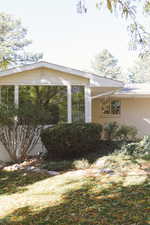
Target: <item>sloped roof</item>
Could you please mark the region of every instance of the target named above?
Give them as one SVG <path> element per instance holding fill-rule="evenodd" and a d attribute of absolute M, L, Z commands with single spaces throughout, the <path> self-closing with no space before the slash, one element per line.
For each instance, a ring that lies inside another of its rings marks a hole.
<path fill-rule="evenodd" d="M 90 83 L 91 87 L 98 87 L 105 86 L 119 87 L 123 87 L 123 83 L 120 81 L 115 80 L 107 78 L 105 78 L 96 74 L 91 73 L 82 71 L 80 70 L 74 69 L 67 67 L 50 63 L 44 61 L 40 61 L 40 62 L 30 64 L 22 66 L 9 69 L 5 71 L 1 71 L 0 73 L 0 77 L 9 76 L 14 75 L 12 74 L 20 73 L 26 71 L 42 68 L 44 68 L 56 70 L 62 72 L 63 72 L 77 76 L 78 76 L 90 79 Z"/>

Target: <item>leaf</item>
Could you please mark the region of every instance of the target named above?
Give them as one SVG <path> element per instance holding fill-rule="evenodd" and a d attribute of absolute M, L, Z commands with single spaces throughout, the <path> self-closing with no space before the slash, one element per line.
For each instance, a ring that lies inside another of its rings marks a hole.
<path fill-rule="evenodd" d="M 107 0 L 107 5 L 108 9 L 112 12 L 112 7 L 111 0 Z"/>

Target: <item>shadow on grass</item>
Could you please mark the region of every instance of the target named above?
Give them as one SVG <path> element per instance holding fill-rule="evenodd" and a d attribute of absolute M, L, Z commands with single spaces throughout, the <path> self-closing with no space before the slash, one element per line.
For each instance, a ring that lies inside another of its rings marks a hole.
<path fill-rule="evenodd" d="M 26 173 L 22 171 L 16 171 L 12 172 L 4 171 L 0 171 L 0 195 L 3 194 L 8 194 L 19 193 L 23 192 L 27 190 L 26 186 L 32 184 L 36 182 L 44 179 L 50 176 L 46 175 L 31 173 Z"/>
<path fill-rule="evenodd" d="M 110 188 L 102 190 L 96 178 L 91 178 L 86 185 L 81 186 L 78 190 L 72 191 L 67 192 L 63 197 L 63 201 L 56 205 L 52 206 L 36 211 L 29 206 L 16 210 L 11 214 L 0 220 L 0 224 L 11 225 L 53 225 L 116 225 L 149 225 L 150 223 L 149 208 L 150 204 L 150 185 L 148 182 L 148 180 L 142 184 L 124 187 L 120 184 L 115 184 Z"/>

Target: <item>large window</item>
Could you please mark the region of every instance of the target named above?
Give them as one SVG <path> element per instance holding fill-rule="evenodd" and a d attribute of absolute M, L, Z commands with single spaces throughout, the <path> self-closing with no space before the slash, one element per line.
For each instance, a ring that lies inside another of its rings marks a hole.
<path fill-rule="evenodd" d="M 85 109 L 84 104 L 85 106 L 84 101 L 84 86 L 72 86 L 72 122 L 79 121 L 85 121 Z"/>
<path fill-rule="evenodd" d="M 47 117 L 49 118 L 47 122 L 45 123 L 50 124 L 55 124 L 59 122 L 67 122 L 68 120 L 67 103 L 67 86 L 36 86 L 24 85 L 20 85 L 19 88 L 19 96 L 16 96 L 16 99 L 19 98 L 19 108 L 24 107 L 24 104 L 30 105 L 32 108 L 32 105 L 37 106 L 38 106 L 37 109 L 41 107 L 49 112 L 50 112 L 51 118 Z M 72 111 L 72 122 L 79 121 L 85 121 L 85 99 L 84 86 L 77 85 L 73 85 L 72 87 L 71 85 Z M 15 86 L 0 86 L 0 104 L 10 104 L 10 105 L 14 104 L 15 93 L 14 95 Z"/>
<path fill-rule="evenodd" d="M 102 103 L 102 111 L 103 115 L 108 116 L 119 116 L 121 112 L 121 104 L 120 100 L 117 99 L 107 98 L 103 100 Z"/>
<path fill-rule="evenodd" d="M 50 124 L 55 124 L 59 122 L 67 122 L 67 88 L 63 86 L 20 86 L 19 89 L 19 107 L 20 107 L 24 104 L 29 103 L 42 107 L 43 107 L 44 110 L 49 110 L 47 111 L 51 112 L 51 118 L 48 119 L 47 123 Z"/>
<path fill-rule="evenodd" d="M 14 86 L 0 86 L 0 104 L 13 105 L 14 103 Z"/>

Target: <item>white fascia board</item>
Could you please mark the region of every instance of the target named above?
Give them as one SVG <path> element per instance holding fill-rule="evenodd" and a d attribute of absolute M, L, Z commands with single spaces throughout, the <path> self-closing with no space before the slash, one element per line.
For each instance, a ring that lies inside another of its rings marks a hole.
<path fill-rule="evenodd" d="M 119 94 L 114 94 L 110 96 L 113 96 L 111 97 L 124 98 L 150 98 L 150 94 L 123 94 L 125 95 L 121 94 L 123 95 Z"/>
<path fill-rule="evenodd" d="M 40 62 L 39 62 L 23 66 L 10 69 L 3 71 L 0 72 L 0 77 L 2 77 L 7 76 L 26 71 L 42 68 L 46 68 L 55 70 L 71 74 L 77 76 L 83 77 L 89 79 L 90 81 L 90 87 L 123 87 L 123 83 L 122 82 L 107 78 L 102 77 L 98 75 L 82 71 L 70 68 L 63 66 L 42 61 Z"/>
<path fill-rule="evenodd" d="M 108 91 L 110 92 L 106 92 L 96 95 L 97 96 L 92 96 L 92 99 L 94 99 L 106 96 L 113 96 L 111 95 L 115 92 L 113 91 Z"/>
<path fill-rule="evenodd" d="M 100 77 L 96 75 L 94 76 L 90 79 L 90 87 L 110 87 L 123 88 L 124 86 L 124 84 L 122 82 L 106 78 Z"/>

